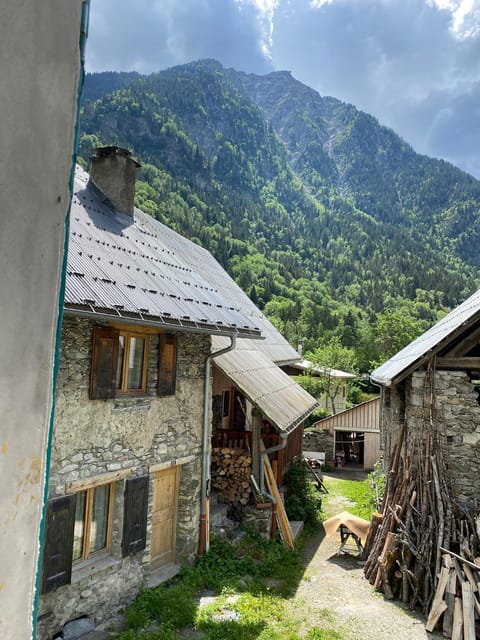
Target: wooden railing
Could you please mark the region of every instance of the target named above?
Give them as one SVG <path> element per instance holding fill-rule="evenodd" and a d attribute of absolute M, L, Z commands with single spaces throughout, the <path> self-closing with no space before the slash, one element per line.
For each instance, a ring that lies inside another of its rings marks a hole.
<path fill-rule="evenodd" d="M 212 434 L 212 447 L 216 448 L 219 447 L 226 447 L 236 449 L 242 449 L 251 451 L 252 441 L 252 433 L 249 431 L 242 431 L 230 429 L 219 429 Z"/>

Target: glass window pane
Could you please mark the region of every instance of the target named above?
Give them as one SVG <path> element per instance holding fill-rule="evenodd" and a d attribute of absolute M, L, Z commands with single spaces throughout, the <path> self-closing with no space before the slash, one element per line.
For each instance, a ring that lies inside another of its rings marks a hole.
<path fill-rule="evenodd" d="M 145 343 L 145 338 L 140 338 L 130 337 L 129 342 L 128 382 L 127 387 L 129 389 L 142 389 L 142 379 L 144 355 Z"/>
<path fill-rule="evenodd" d="M 124 358 L 125 346 L 125 337 L 120 335 L 119 337 L 118 354 L 117 366 L 116 383 L 116 388 L 121 390 L 122 384 L 122 375 Z"/>
<path fill-rule="evenodd" d="M 74 533 L 73 550 L 73 560 L 77 560 L 82 557 L 85 523 L 86 491 L 77 494 L 76 503 Z"/>
<path fill-rule="evenodd" d="M 89 553 L 97 551 L 106 547 L 107 540 L 108 517 L 110 494 L 110 485 L 104 485 L 94 489 L 91 519 L 89 535 Z"/>

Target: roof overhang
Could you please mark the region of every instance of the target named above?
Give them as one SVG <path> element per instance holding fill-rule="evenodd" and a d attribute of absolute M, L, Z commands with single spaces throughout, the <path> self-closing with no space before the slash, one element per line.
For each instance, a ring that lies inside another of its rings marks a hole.
<path fill-rule="evenodd" d="M 96 308 L 92 305 L 79 305 L 68 303 L 64 305 L 64 315 L 69 316 L 82 317 L 99 321 L 110 322 L 114 321 L 132 325 L 138 325 L 148 327 L 155 327 L 159 329 L 166 329 L 172 331 L 176 331 L 224 336 L 235 336 L 238 338 L 247 338 L 261 340 L 264 339 L 259 330 L 240 327 L 223 327 L 216 324 L 204 323 L 191 321 L 186 319 L 182 320 L 178 320 L 174 318 L 151 316 L 147 314 L 127 312 L 123 312 L 119 310 L 100 309 Z"/>
<path fill-rule="evenodd" d="M 430 329 L 416 339 L 379 367 L 373 371 L 370 377 L 372 381 L 382 386 L 389 387 L 395 386 L 412 373 L 428 362 L 480 321 L 480 289 L 458 307 L 453 310 Z"/>

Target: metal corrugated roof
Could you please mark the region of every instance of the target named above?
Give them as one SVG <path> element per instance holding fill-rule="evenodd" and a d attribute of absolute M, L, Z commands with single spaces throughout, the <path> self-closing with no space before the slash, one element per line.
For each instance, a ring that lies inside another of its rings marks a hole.
<path fill-rule="evenodd" d="M 453 310 L 430 329 L 416 339 L 379 367 L 370 375 L 375 382 L 385 386 L 390 386 L 398 382 L 438 352 L 461 333 L 480 319 L 480 289 L 464 302 Z"/>
<path fill-rule="evenodd" d="M 288 433 L 294 429 L 319 406 L 317 401 L 290 377 L 286 374 L 265 354 L 257 349 L 244 349 L 237 349 L 215 358 L 214 362 L 222 371 L 244 394 L 278 430 Z"/>
<path fill-rule="evenodd" d="M 260 337 L 261 324 L 257 320 L 261 313 L 208 252 L 137 209 L 133 218 L 114 210 L 103 194 L 90 182 L 87 172 L 77 168 L 71 211 L 65 302 L 65 311 L 120 319 L 125 318 L 156 324 L 206 331 L 213 334 Z"/>

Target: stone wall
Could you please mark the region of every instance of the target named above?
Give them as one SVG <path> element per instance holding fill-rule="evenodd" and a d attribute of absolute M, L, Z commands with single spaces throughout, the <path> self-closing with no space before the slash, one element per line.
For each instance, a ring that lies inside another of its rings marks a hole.
<path fill-rule="evenodd" d="M 437 428 L 442 452 L 456 496 L 467 501 L 477 499 L 480 492 L 480 411 L 478 390 L 465 372 L 437 370 L 434 375 L 433 384 L 433 420 Z M 387 452 L 392 452 L 397 438 L 400 425 L 404 419 L 407 425 L 407 445 L 411 451 L 415 442 L 425 433 L 430 421 L 430 380 L 425 371 L 416 371 L 405 383 L 402 389 L 393 388 L 387 402 L 383 401 L 382 412 L 382 436 Z"/>
<path fill-rule="evenodd" d="M 328 429 L 310 429 L 305 431 L 303 437 L 303 445 L 302 447 L 303 451 L 310 451 L 325 452 L 326 460 L 334 461 L 334 432 Z"/>
<path fill-rule="evenodd" d="M 176 562 L 189 562 L 195 557 L 198 543 L 200 500 L 204 378 L 205 360 L 210 351 L 210 336 L 178 333 L 177 382 L 175 396 L 161 397 L 156 396 L 158 349 L 158 335 L 150 335 L 147 397 L 109 400 L 88 400 L 93 321 L 68 317 L 64 320 L 49 488 L 50 497 L 65 495 L 69 483 L 107 473 L 128 470 L 133 477 L 148 474 L 151 466 L 188 457 L 188 462 L 181 465 L 177 522 Z M 86 614 L 101 624 L 131 600 L 137 592 L 148 569 L 150 558 L 151 521 L 147 526 L 147 546 L 144 552 L 120 559 L 120 551 L 123 511 L 123 479 L 115 483 L 115 502 L 113 518 L 112 554 L 93 571 L 73 571 L 72 583 L 42 597 L 40 605 L 39 639 L 50 638 L 68 619 Z M 150 483 L 149 505 L 153 502 L 152 481 Z"/>

